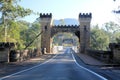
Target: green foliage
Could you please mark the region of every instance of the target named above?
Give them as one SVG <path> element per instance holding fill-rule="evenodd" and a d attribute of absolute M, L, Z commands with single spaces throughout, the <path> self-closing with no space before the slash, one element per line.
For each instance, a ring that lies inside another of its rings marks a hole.
<path fill-rule="evenodd" d="M 41 28 L 39 23 L 38 22 L 34 22 L 36 23 L 33 23 L 31 27 L 29 27 L 28 32 L 30 33 L 27 33 L 31 35 L 28 35 L 27 43 L 28 41 L 27 45 L 28 44 L 41 32 Z M 34 42 L 32 45 L 36 47 L 40 47 L 40 35 Z"/>
<path fill-rule="evenodd" d="M 74 39 L 74 43 L 76 43 L 76 45 L 79 44 L 77 36 L 76 38 L 75 35 L 71 33 L 60 33 L 56 34 L 53 38 L 53 45 L 59 46 L 57 45 L 63 45 L 63 40 L 66 39 Z M 67 45 L 69 45 L 68 43 Z"/>
<path fill-rule="evenodd" d="M 101 28 L 97 25 L 93 27 L 91 31 L 92 35 L 94 38 L 95 39 L 91 39 L 91 47 L 94 49 L 101 50 L 99 49 L 105 50 L 106 48 L 107 46 L 108 48 L 109 43 L 119 43 L 120 41 L 120 26 L 117 24 L 113 22 L 109 22 L 105 23 L 103 27 L 100 29 Z"/>
<path fill-rule="evenodd" d="M 1 19 L 3 23 L 4 21 L 4 19 L 10 20 L 14 20 L 19 18 L 24 17 L 31 14 L 32 12 L 32 10 L 28 9 L 26 9 L 22 7 L 19 5 L 18 4 L 19 0 L 1 0 L 0 3 L 1 7 L 0 5 L 0 11 L 2 14 L 2 19 Z"/>
<path fill-rule="evenodd" d="M 108 22 L 104 24 L 104 28 L 107 32 L 112 33 L 113 33 L 119 29 L 120 29 L 120 26 L 117 24 L 111 21 L 109 22 Z"/>
<path fill-rule="evenodd" d="M 20 35 L 21 39 L 22 41 L 23 39 L 23 43 L 26 47 L 38 34 L 39 33 L 41 32 L 41 28 L 39 22 L 37 21 L 33 23 L 29 23 L 24 21 L 19 21 L 20 27 L 20 31 L 21 29 L 20 33 L 21 37 Z M 32 44 L 33 45 L 29 46 L 30 48 L 39 47 L 40 47 L 40 36 L 36 39 L 35 40 Z M 24 48 L 25 48 L 25 47 L 24 46 Z"/>
<path fill-rule="evenodd" d="M 28 31 L 29 25 L 31 23 L 29 23 L 25 21 L 17 21 L 17 23 L 19 26 L 19 30 L 20 32 L 19 33 L 20 37 L 19 35 L 19 40 L 16 40 L 20 42 L 18 44 L 19 49 L 21 49 L 25 48 L 26 38 L 27 34 L 26 36 L 27 29 Z"/>
<path fill-rule="evenodd" d="M 98 27 L 98 25 L 95 26 L 92 28 L 92 30 L 91 30 L 91 34 L 94 37 L 94 39 L 91 39 L 91 47 L 92 49 L 101 50 L 102 49 L 102 50 L 106 50 L 106 47 L 108 46 L 109 43 L 109 36 L 105 33 L 104 29 L 101 29 Z M 95 39 L 95 40 L 94 40 Z"/>
<path fill-rule="evenodd" d="M 120 43 L 120 37 L 118 38 L 116 38 L 117 43 Z"/>
<path fill-rule="evenodd" d="M 104 29 L 106 32 L 106 33 L 109 37 L 111 43 L 115 43 L 119 41 L 115 39 L 120 38 L 120 26 L 117 24 L 113 22 L 109 22 L 104 24 Z"/>
<path fill-rule="evenodd" d="M 21 49 L 25 47 L 25 45 L 29 43 L 31 39 L 32 39 L 36 36 L 34 35 L 37 34 L 39 30 L 40 25 L 38 23 L 34 24 L 33 23 L 31 27 L 30 28 L 30 23 L 23 21 L 17 21 L 17 19 L 22 18 L 33 13 L 33 11 L 29 9 L 26 9 L 19 5 L 18 4 L 19 1 L 22 1 L 20 0 L 0 0 L 0 12 L 2 15 L 0 21 L 1 19 L 0 23 L 1 21 L 0 28 L 0 33 L 1 33 L 0 37 L 0 41 L 2 42 L 6 41 L 9 42 L 13 42 L 17 43 L 17 49 Z"/>
<path fill-rule="evenodd" d="M 0 25 L 0 42 L 3 42 L 4 40 L 4 26 L 2 25 Z"/>
<path fill-rule="evenodd" d="M 71 34 L 61 33 L 56 34 L 53 38 L 53 43 L 56 45 L 62 45 L 62 40 L 65 38 L 67 38 L 71 36 Z"/>

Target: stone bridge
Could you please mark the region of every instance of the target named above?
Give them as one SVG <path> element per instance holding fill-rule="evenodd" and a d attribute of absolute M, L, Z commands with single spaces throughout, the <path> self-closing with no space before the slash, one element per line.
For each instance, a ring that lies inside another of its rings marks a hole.
<path fill-rule="evenodd" d="M 41 49 L 46 48 L 46 52 L 49 53 L 53 52 L 52 51 L 52 37 L 56 34 L 60 32 L 68 32 L 73 33 L 78 37 L 80 45 L 80 52 L 84 53 L 86 50 L 87 49 L 89 48 L 90 42 L 90 33 L 89 35 L 90 31 L 90 25 L 92 17 L 92 14 L 90 13 L 80 13 L 78 17 L 79 23 L 81 25 L 53 25 L 52 22 L 52 13 L 48 14 L 49 13 L 45 14 L 42 14 L 41 12 L 40 17 L 40 19 L 41 29 L 43 33 L 41 35 Z"/>

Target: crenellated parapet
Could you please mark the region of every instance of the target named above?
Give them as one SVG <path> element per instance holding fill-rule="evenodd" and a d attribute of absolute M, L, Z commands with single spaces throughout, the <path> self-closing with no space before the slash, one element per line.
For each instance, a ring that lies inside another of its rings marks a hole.
<path fill-rule="evenodd" d="M 81 26 L 78 25 L 53 25 L 51 31 L 51 37 L 55 35 L 54 34 L 58 33 L 59 32 L 68 32 L 75 33 L 79 31 L 79 27 Z"/>
<path fill-rule="evenodd" d="M 92 17 L 92 13 L 80 13 L 78 17 L 80 25 L 80 46 L 81 48 L 80 49 L 81 53 L 85 53 L 86 50 L 89 49 L 90 45 L 90 25 Z"/>
<path fill-rule="evenodd" d="M 80 13 L 79 16 L 79 18 L 92 18 L 92 13 Z"/>
<path fill-rule="evenodd" d="M 52 18 L 52 13 L 45 13 L 47 14 L 43 13 L 40 13 L 40 18 Z"/>
<path fill-rule="evenodd" d="M 50 46 L 51 46 L 50 40 L 51 40 L 50 36 L 51 37 L 50 33 L 51 35 L 51 25 L 52 17 L 52 13 L 40 13 L 40 18 L 41 30 L 43 33 L 41 35 L 41 49 L 42 49 L 46 48 L 46 52 L 50 52 L 51 50 Z M 48 47 L 48 45 L 49 45 L 49 46 Z"/>
<path fill-rule="evenodd" d="M 52 13 L 40 13 L 40 17 L 39 17 L 40 19 L 39 20 L 41 25 L 41 29 L 43 33 L 41 35 L 41 49 L 46 49 L 46 52 L 49 53 L 52 51 L 52 37 L 56 34 L 60 32 L 62 33 L 66 32 L 64 33 L 69 33 L 69 32 L 74 34 L 79 38 L 80 46 L 80 51 L 83 53 L 85 53 L 86 50 L 89 49 L 90 43 L 90 25 L 92 17 L 92 13 L 80 13 L 78 16 L 79 24 L 81 25 L 53 25 L 52 22 Z"/>
<path fill-rule="evenodd" d="M 79 25 L 53 25 L 53 28 L 79 28 Z"/>
<path fill-rule="evenodd" d="M 79 22 L 82 27 L 86 25 L 87 27 L 91 21 L 92 17 L 92 13 L 80 13 L 78 17 L 79 21 Z"/>

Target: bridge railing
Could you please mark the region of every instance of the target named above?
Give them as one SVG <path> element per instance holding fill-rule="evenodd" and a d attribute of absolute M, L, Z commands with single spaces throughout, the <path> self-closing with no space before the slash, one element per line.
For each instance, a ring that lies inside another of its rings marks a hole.
<path fill-rule="evenodd" d="M 111 62 L 112 54 L 112 52 L 110 51 L 97 50 L 87 49 L 87 51 L 86 51 L 88 55 L 89 55 L 99 60 L 106 62 Z"/>
<path fill-rule="evenodd" d="M 25 50 L 11 50 L 10 53 L 10 57 L 9 55 L 10 62 L 19 62 L 27 60 L 31 58 L 32 58 L 42 55 L 41 50 L 39 49 L 28 49 L 30 50 L 27 49 Z"/>
<path fill-rule="evenodd" d="M 109 46 L 113 54 L 113 58 L 114 62 L 117 61 L 115 62 L 120 63 L 120 43 L 110 43 Z"/>
<path fill-rule="evenodd" d="M 88 31 L 92 40 L 93 38 L 94 43 L 95 41 L 96 46 L 98 46 L 101 50 L 97 50 L 89 49 L 86 50 L 87 54 L 93 57 L 102 61 L 109 62 L 113 62 L 113 52 L 111 50 L 109 51 L 102 50 L 102 49 L 99 45 L 99 44 L 94 37 L 91 32 L 89 32 L 86 28 L 85 30 L 87 33 Z"/>

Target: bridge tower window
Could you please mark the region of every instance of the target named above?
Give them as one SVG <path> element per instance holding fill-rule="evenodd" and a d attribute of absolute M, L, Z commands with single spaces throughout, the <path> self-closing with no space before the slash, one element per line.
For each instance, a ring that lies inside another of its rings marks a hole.
<path fill-rule="evenodd" d="M 47 30 L 47 26 L 45 26 L 45 30 Z"/>
<path fill-rule="evenodd" d="M 84 29 L 86 32 L 87 28 L 87 27 L 88 26 L 84 25 Z"/>

